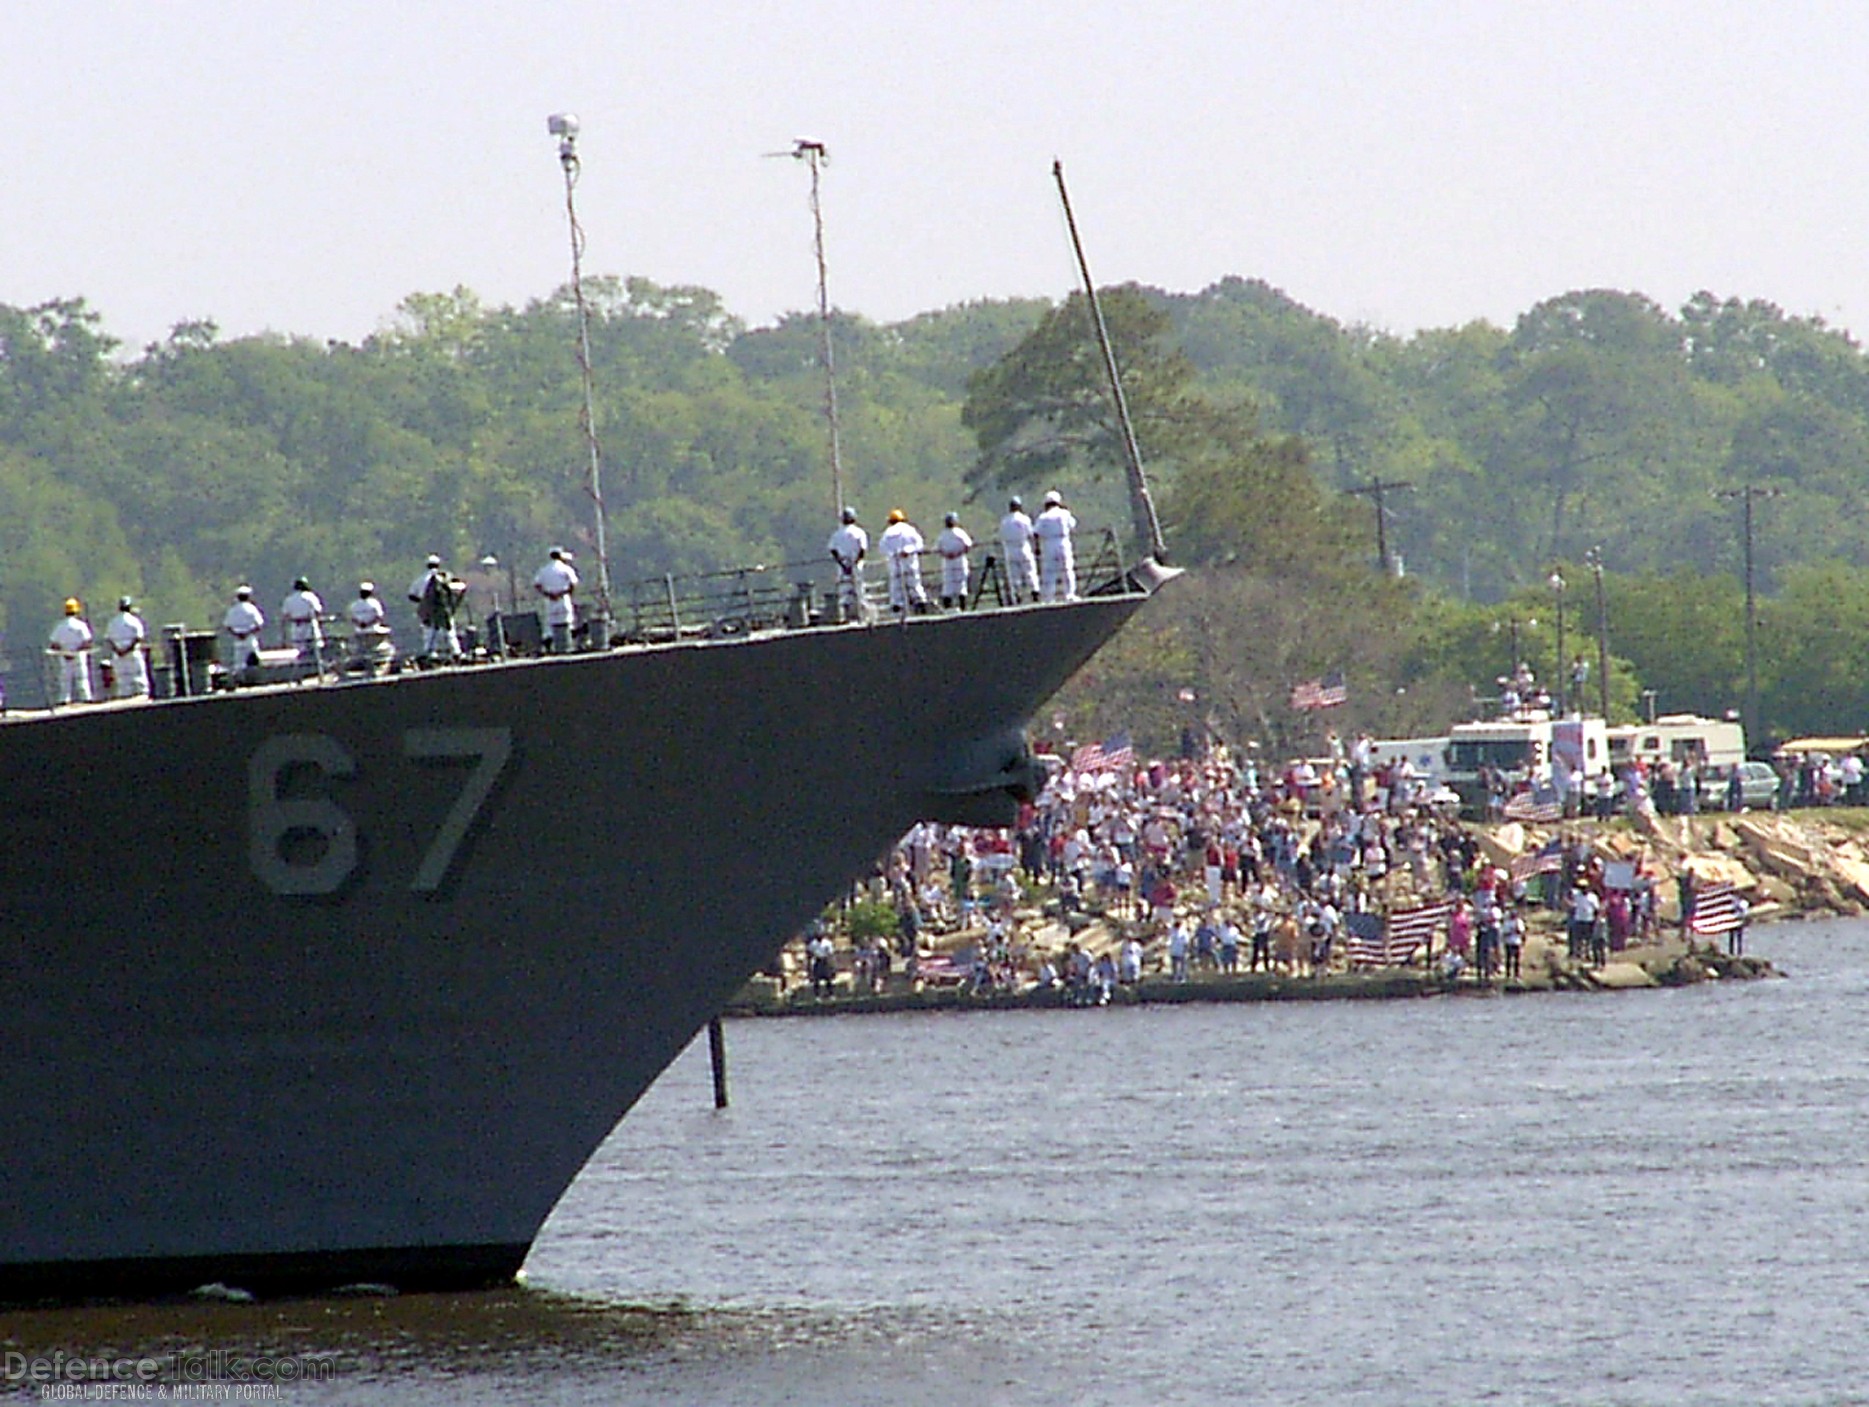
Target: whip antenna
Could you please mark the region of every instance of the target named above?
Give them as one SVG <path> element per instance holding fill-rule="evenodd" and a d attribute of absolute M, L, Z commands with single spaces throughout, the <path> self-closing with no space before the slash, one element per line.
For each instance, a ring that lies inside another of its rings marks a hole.
<path fill-rule="evenodd" d="M 1073 248 L 1081 273 L 1093 325 L 1103 361 L 1119 426 L 1127 473 L 1132 512 L 1138 539 L 1156 561 L 1166 564 L 1167 554 L 1150 492 L 1101 308 L 1074 218 L 1060 160 L 1054 159 L 1053 170 Z"/>
<path fill-rule="evenodd" d="M 766 153 L 771 156 L 787 156 L 807 162 L 810 170 L 810 205 L 814 228 L 814 251 L 816 263 L 820 361 L 825 377 L 824 403 L 828 432 L 834 515 L 845 506 L 840 440 L 840 428 L 827 282 L 827 269 L 821 201 L 821 170 L 828 162 L 828 152 L 823 142 L 798 138 L 789 152 Z"/>

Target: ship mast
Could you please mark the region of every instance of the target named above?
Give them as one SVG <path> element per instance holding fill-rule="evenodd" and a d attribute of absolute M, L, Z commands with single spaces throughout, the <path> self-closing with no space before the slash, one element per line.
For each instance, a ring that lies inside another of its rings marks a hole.
<path fill-rule="evenodd" d="M 1140 544 L 1158 562 L 1166 564 L 1167 555 L 1102 312 L 1075 221 L 1065 181 L 1061 160 L 1054 159 L 1053 171 L 1075 255 L 1077 259 L 1120 430 L 1134 524 Z"/>
<path fill-rule="evenodd" d="M 840 428 L 827 282 L 827 272 L 820 188 L 821 169 L 828 161 L 828 152 L 823 142 L 797 138 L 790 155 L 807 163 L 811 172 L 810 203 L 814 226 L 814 250 L 816 262 L 820 360 L 825 379 L 824 403 L 828 432 L 834 516 L 845 506 L 840 443 Z"/>
<path fill-rule="evenodd" d="M 594 542 L 597 560 L 597 607 L 600 618 L 609 620 L 611 593 L 608 567 L 604 502 L 601 484 L 601 453 L 596 424 L 588 307 L 582 285 L 581 261 L 586 237 L 576 214 L 574 191 L 582 169 L 576 146 L 580 125 L 576 114 L 562 113 L 548 117 L 548 131 L 559 138 L 558 154 L 565 181 L 565 202 L 570 237 L 572 284 L 579 329 L 577 357 L 582 381 L 583 401 L 581 421 L 588 452 L 588 476 L 586 490 L 594 508 Z"/>

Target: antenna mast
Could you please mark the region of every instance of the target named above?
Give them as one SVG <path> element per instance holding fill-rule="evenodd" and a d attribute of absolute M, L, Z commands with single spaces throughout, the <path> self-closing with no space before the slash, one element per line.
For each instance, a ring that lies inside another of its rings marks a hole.
<path fill-rule="evenodd" d="M 790 156 L 807 162 L 811 172 L 810 204 L 814 225 L 814 250 L 816 263 L 819 328 L 819 352 L 825 378 L 825 412 L 828 428 L 834 516 L 845 506 L 841 459 L 840 428 L 832 338 L 820 187 L 821 169 L 828 161 L 828 152 L 823 142 L 797 138 Z"/>
<path fill-rule="evenodd" d="M 1121 433 L 1135 528 L 1140 542 L 1157 562 L 1166 564 L 1167 554 L 1147 481 L 1100 304 L 1083 249 L 1067 192 L 1061 160 L 1054 159 L 1053 172 L 1084 286 Z"/>
<path fill-rule="evenodd" d="M 611 596 L 608 568 L 604 501 L 601 486 L 601 454 L 595 418 L 593 376 L 589 329 L 589 311 L 582 287 L 581 260 L 586 239 L 575 209 L 574 190 L 582 170 L 576 143 L 581 124 L 575 114 L 554 114 L 548 118 L 548 131 L 559 138 L 558 156 L 564 174 L 566 207 L 570 237 L 572 285 L 579 326 L 578 361 L 582 379 L 583 401 L 581 420 L 588 451 L 588 478 L 586 490 L 594 506 L 598 607 L 604 619 L 608 620 Z"/>

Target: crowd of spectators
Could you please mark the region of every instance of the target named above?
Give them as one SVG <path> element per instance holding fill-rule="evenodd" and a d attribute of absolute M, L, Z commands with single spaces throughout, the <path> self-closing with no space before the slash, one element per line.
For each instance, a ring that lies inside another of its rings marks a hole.
<path fill-rule="evenodd" d="M 1371 764 L 1352 745 L 1337 759 L 1264 769 L 1251 752 L 1237 758 L 1225 751 L 1080 771 L 1063 766 L 1013 827 L 1001 831 L 919 824 L 885 857 L 862 897 L 896 915 L 894 932 L 871 930 L 853 943 L 851 966 L 859 988 L 879 988 L 892 971 L 989 990 L 1056 984 L 1074 1000 L 1106 1000 L 1115 986 L 1157 971 L 1177 981 L 1206 973 L 1268 970 L 1310 976 L 1344 966 L 1352 915 L 1380 915 L 1393 907 L 1454 895 L 1454 916 L 1443 949 L 1488 977 L 1504 967 L 1503 916 L 1527 898 L 1526 885 L 1484 861 L 1476 837 L 1448 808 L 1431 805 L 1425 784 L 1395 764 Z M 1060 951 L 1036 951 L 1026 932 L 1039 906 L 1075 936 L 1094 918 L 1113 920 L 1102 952 L 1072 941 Z M 929 941 L 957 930 L 974 935 L 956 963 Z"/>

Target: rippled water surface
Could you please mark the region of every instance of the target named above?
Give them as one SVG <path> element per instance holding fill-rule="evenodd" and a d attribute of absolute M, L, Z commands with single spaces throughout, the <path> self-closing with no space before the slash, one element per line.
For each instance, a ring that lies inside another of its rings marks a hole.
<path fill-rule="evenodd" d="M 1608 995 L 840 1018 L 728 1024 L 732 1109 L 713 1112 L 704 1042 L 669 1071 L 571 1189 L 533 1253 L 527 1290 L 495 1295 L 15 1316 L 0 1336 L 30 1347 L 197 1344 L 333 1353 L 343 1368 L 334 1382 L 286 1388 L 287 1400 L 310 1402 L 1072 1403 L 1838 1403 L 1869 1398 L 1861 1370 L 1869 1337 L 1869 1035 L 1869 925 L 1830 923 L 1755 930 L 1752 944 L 1791 975 L 1780 982 Z"/>

